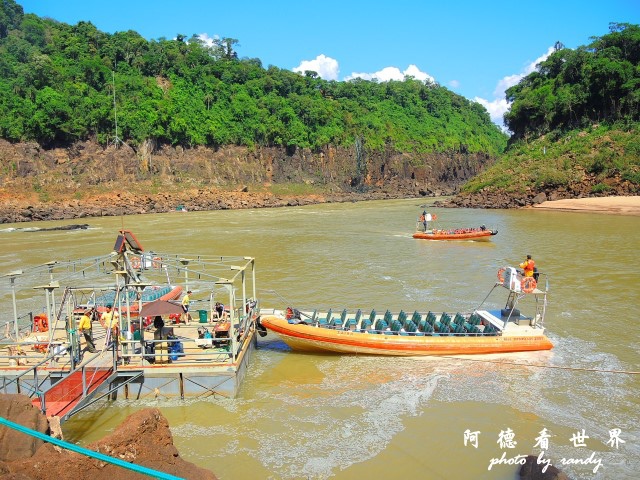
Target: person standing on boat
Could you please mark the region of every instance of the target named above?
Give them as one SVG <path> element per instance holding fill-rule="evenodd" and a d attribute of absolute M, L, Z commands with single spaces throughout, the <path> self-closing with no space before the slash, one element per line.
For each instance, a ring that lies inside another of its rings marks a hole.
<path fill-rule="evenodd" d="M 188 325 L 190 318 L 189 308 L 190 302 L 190 297 L 192 293 L 192 292 L 190 289 L 182 299 L 182 303 L 181 301 L 183 312 L 183 322 Z"/>
<path fill-rule="evenodd" d="M 534 276 L 535 264 L 534 260 L 532 259 L 531 255 L 527 255 L 527 257 L 525 261 L 518 266 L 523 269 L 524 273 L 524 277 L 532 277 Z"/>
<path fill-rule="evenodd" d="M 427 228 L 427 222 L 426 218 L 427 214 L 426 210 L 424 211 L 423 211 L 419 219 L 419 221 L 423 223 L 423 226 L 425 232 Z"/>
<path fill-rule="evenodd" d="M 79 322 L 78 328 L 78 332 L 83 334 L 86 342 L 86 349 L 91 353 L 95 353 L 97 352 L 93 338 L 92 333 L 92 323 L 93 309 L 87 309 L 84 313 Z"/>

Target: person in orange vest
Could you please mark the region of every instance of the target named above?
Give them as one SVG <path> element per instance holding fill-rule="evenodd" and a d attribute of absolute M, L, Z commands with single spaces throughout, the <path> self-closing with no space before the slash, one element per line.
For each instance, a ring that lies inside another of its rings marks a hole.
<path fill-rule="evenodd" d="M 527 255 L 527 257 L 525 261 L 518 266 L 523 269 L 524 273 L 524 277 L 532 277 L 534 276 L 535 264 L 534 260 L 532 259 L 531 255 Z"/>
<path fill-rule="evenodd" d="M 419 218 L 419 221 L 422 222 L 424 230 L 426 233 L 427 223 L 426 217 L 427 213 L 426 211 L 427 210 L 423 211 Z"/>

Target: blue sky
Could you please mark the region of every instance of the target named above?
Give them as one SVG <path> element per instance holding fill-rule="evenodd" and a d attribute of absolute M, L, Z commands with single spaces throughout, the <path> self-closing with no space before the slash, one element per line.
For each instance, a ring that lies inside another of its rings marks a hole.
<path fill-rule="evenodd" d="M 485 105 L 496 123 L 502 125 L 502 115 L 508 106 L 504 100 L 504 90 L 532 71 L 536 63 L 548 55 L 557 40 L 572 49 L 590 43 L 590 37 L 608 34 L 610 22 L 640 24 L 640 0 L 610 0 L 590 2 L 582 0 L 493 1 L 465 0 L 452 1 L 412 0 L 352 0 L 312 2 L 284 0 L 261 1 L 245 0 L 225 1 L 203 0 L 111 0 L 106 2 L 89 0 L 16 0 L 26 11 L 73 25 L 80 21 L 89 21 L 104 32 L 135 30 L 147 39 L 174 38 L 177 34 L 235 38 L 240 42 L 236 49 L 240 57 L 259 58 L 265 68 L 271 65 L 296 71 L 315 70 L 325 79 L 346 80 L 356 76 L 381 80 L 400 79 L 407 73 L 421 80 L 432 79 L 455 92 Z"/>

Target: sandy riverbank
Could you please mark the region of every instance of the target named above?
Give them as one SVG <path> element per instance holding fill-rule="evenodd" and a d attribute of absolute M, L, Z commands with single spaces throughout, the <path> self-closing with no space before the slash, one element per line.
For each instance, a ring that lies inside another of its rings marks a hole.
<path fill-rule="evenodd" d="M 547 210 L 576 211 L 613 214 L 630 215 L 640 215 L 640 196 L 617 196 L 615 197 L 595 197 L 575 199 L 567 199 L 552 201 L 546 201 L 540 204 L 533 206 L 532 208 Z"/>

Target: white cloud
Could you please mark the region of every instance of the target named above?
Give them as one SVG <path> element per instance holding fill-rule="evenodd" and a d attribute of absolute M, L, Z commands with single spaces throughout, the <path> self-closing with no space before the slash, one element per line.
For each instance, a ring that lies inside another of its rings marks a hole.
<path fill-rule="evenodd" d="M 491 101 L 478 97 L 476 97 L 472 100 L 484 106 L 487 110 L 489 114 L 492 121 L 501 127 L 503 126 L 503 116 L 505 112 L 507 112 L 510 107 L 510 105 L 505 98 L 497 98 Z"/>
<path fill-rule="evenodd" d="M 420 71 L 416 65 L 411 64 L 403 71 L 396 67 L 386 67 L 374 73 L 361 73 L 353 72 L 350 76 L 345 77 L 345 81 L 351 80 L 357 78 L 361 78 L 365 80 L 371 80 L 375 79 L 381 82 L 393 80 L 403 81 L 406 76 L 410 76 L 418 80 L 425 82 L 434 83 L 435 79 L 430 75 L 424 72 Z"/>
<path fill-rule="evenodd" d="M 203 34 L 198 34 L 197 36 L 206 46 L 211 47 L 214 45 L 214 40 L 219 40 L 220 37 L 217 35 L 213 35 L 215 36 L 211 37 L 206 33 L 201 33 Z"/>
<path fill-rule="evenodd" d="M 505 93 L 507 89 L 517 84 L 526 76 L 536 70 L 536 65 L 547 59 L 554 51 L 554 47 L 549 47 L 546 53 L 542 55 L 532 62 L 526 65 L 521 73 L 507 76 L 498 81 L 497 85 L 494 91 L 494 100 L 489 100 L 478 97 L 474 97 L 474 101 L 483 105 L 488 111 L 492 121 L 503 128 L 503 115 L 510 109 L 510 104 L 506 101 L 506 97 Z"/>
<path fill-rule="evenodd" d="M 304 74 L 305 71 L 315 71 L 323 80 L 337 80 L 339 73 L 339 66 L 337 60 L 326 56 L 324 54 L 320 54 L 313 60 L 303 60 L 298 67 L 291 69 L 295 72 Z"/>
<path fill-rule="evenodd" d="M 547 51 L 535 60 L 526 65 L 520 73 L 507 76 L 499 80 L 493 93 L 495 98 L 492 100 L 476 97 L 472 100 L 486 107 L 492 121 L 504 129 L 503 124 L 503 115 L 509 110 L 510 105 L 506 100 L 505 91 L 536 69 L 536 65 L 545 60 L 553 53 L 555 47 L 549 47 Z M 344 78 L 344 82 L 358 78 L 366 80 L 376 80 L 380 82 L 386 82 L 392 80 L 402 81 L 406 76 L 410 76 L 418 80 L 429 83 L 435 83 L 434 77 L 422 71 L 415 65 L 411 64 L 403 71 L 396 67 L 386 67 L 376 72 L 371 73 L 359 72 L 354 72 Z M 317 56 L 314 60 L 302 61 L 298 67 L 291 69 L 295 72 L 302 73 L 308 70 L 317 72 L 320 77 L 326 80 L 338 80 L 339 66 L 336 60 L 322 54 Z M 451 88 L 458 88 L 461 83 L 457 80 L 452 80 L 448 83 Z"/>

